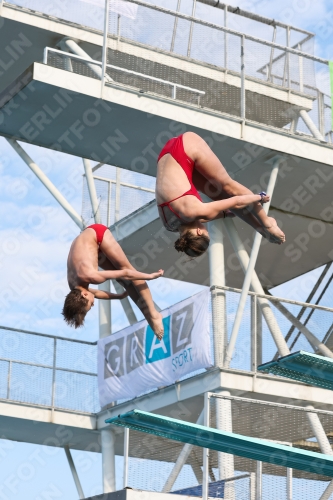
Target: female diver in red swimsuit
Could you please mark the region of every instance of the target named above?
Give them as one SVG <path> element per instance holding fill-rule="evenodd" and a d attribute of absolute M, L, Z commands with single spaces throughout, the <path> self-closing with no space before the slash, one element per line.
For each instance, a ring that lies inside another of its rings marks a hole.
<path fill-rule="evenodd" d="M 248 189 L 231 178 L 219 160 L 202 138 L 191 131 L 177 137 L 170 139 L 159 154 L 156 184 L 156 198 L 160 217 L 167 230 L 180 233 L 180 237 L 175 243 L 176 250 L 181 251 L 192 257 L 196 257 L 204 253 L 209 245 L 209 233 L 204 223 L 216 219 L 236 215 L 250 225 L 272 243 L 281 244 L 285 242 L 285 236 L 278 226 L 274 218 L 268 217 L 263 209 L 262 204 L 269 201 L 270 197 L 264 193 L 254 194 Z M 198 189 L 214 201 L 208 203 L 203 203 L 199 194 Z"/>

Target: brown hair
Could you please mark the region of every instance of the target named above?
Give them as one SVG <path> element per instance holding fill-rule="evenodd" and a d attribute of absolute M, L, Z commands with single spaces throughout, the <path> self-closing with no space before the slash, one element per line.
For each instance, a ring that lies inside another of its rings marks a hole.
<path fill-rule="evenodd" d="M 193 257 L 198 257 L 202 255 L 207 249 L 210 241 L 208 236 L 204 235 L 194 235 L 191 231 L 187 231 L 177 239 L 174 245 L 175 249 L 179 252 L 185 252 L 188 256 Z"/>
<path fill-rule="evenodd" d="M 88 302 L 86 298 L 81 295 L 81 291 L 77 289 L 72 289 L 68 294 L 65 299 L 64 306 L 62 312 L 65 321 L 69 326 L 73 326 L 76 328 L 80 327 L 84 324 L 84 320 L 87 312 L 86 309 Z"/>

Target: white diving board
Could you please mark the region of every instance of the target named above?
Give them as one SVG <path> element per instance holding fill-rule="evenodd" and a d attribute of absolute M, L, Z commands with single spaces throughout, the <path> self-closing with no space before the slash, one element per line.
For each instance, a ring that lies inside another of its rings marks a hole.
<path fill-rule="evenodd" d="M 124 427 L 173 440 L 243 457 L 289 468 L 299 469 L 304 471 L 333 477 L 333 456 L 308 451 L 274 443 L 260 439 L 214 429 L 212 428 L 138 410 L 134 410 L 107 420 L 104 422 L 114 425 Z"/>
<path fill-rule="evenodd" d="M 326 357 L 303 351 L 299 351 L 275 360 L 258 366 L 258 371 L 269 373 L 299 381 L 308 384 L 331 390 L 333 390 L 333 359 Z"/>

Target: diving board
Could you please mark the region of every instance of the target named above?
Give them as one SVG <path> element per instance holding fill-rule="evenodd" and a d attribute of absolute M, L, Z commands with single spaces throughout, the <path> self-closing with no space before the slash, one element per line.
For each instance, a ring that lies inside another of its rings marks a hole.
<path fill-rule="evenodd" d="M 251 437 L 245 436 L 179 420 L 138 410 L 134 410 L 107 420 L 104 422 L 114 425 L 124 427 L 173 440 L 198 446 L 255 460 L 323 475 L 333 477 L 333 456 L 303 450 Z"/>
<path fill-rule="evenodd" d="M 273 361 L 258 366 L 258 371 L 269 373 L 283 377 L 289 378 L 297 381 L 327 389 L 333 390 L 333 359 L 326 357 L 303 351 L 299 351 L 286 356 L 285 356 Z"/>

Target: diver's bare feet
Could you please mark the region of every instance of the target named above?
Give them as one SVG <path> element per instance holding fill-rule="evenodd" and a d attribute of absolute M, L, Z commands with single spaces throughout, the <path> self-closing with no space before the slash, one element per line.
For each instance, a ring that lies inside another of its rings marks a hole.
<path fill-rule="evenodd" d="M 282 230 L 279 228 L 275 219 L 271 217 L 268 217 L 269 225 L 263 226 L 263 236 L 271 242 L 271 243 L 282 244 L 285 242 L 285 236 Z"/>
<path fill-rule="evenodd" d="M 162 317 L 161 313 L 157 312 L 156 313 L 156 314 L 149 319 L 148 322 L 154 333 L 160 341 L 163 337 L 164 333 L 164 329 Z"/>

